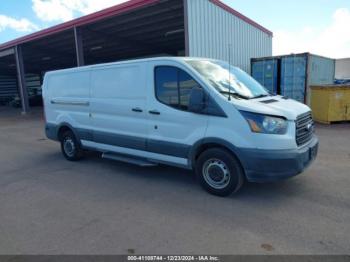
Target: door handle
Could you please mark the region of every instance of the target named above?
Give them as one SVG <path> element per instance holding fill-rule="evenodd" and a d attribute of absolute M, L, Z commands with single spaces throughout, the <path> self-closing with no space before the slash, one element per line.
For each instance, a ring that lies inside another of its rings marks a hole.
<path fill-rule="evenodd" d="M 160 112 L 156 110 L 152 110 L 148 112 L 151 114 L 156 115 L 160 115 Z"/>
<path fill-rule="evenodd" d="M 140 108 L 133 108 L 132 111 L 134 112 L 141 113 L 144 111 Z"/>

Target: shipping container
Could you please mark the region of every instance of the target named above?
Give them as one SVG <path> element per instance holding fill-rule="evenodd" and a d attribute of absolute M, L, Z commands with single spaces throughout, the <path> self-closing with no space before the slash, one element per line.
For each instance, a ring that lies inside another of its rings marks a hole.
<path fill-rule="evenodd" d="M 255 64 L 264 61 L 276 60 L 278 76 L 277 86 L 275 89 L 278 94 L 285 96 L 306 104 L 310 105 L 311 99 L 310 85 L 322 85 L 333 84 L 335 72 L 335 60 L 328 58 L 315 55 L 308 53 L 304 53 L 300 54 L 296 54 L 281 56 L 261 58 L 251 60 L 252 74 L 253 77 L 267 88 L 261 79 L 261 74 L 259 73 L 260 67 Z"/>
<path fill-rule="evenodd" d="M 251 69 L 253 77 L 271 93 L 274 94 L 278 94 L 279 92 L 279 79 L 280 81 L 279 74 L 279 64 L 278 66 L 279 60 L 277 59 L 256 59 L 252 64 L 252 69 Z"/>

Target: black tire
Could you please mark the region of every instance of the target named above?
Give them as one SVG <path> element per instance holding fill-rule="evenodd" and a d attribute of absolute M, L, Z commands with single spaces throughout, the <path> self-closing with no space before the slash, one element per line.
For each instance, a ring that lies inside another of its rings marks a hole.
<path fill-rule="evenodd" d="M 205 151 L 200 155 L 196 162 L 195 170 L 198 179 L 202 187 L 211 194 L 223 197 L 227 196 L 238 191 L 242 187 L 244 180 L 244 172 L 242 168 L 240 163 L 232 153 L 224 149 L 218 148 L 213 148 Z"/>
<path fill-rule="evenodd" d="M 67 160 L 72 161 L 76 161 L 80 160 L 83 156 L 83 152 L 73 132 L 71 131 L 67 131 L 62 134 L 60 141 L 61 143 L 61 149 L 62 153 Z"/>

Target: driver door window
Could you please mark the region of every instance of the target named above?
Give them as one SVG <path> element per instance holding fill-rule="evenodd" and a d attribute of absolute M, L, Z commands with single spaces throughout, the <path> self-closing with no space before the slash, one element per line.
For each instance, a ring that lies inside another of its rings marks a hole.
<path fill-rule="evenodd" d="M 179 68 L 167 66 L 160 66 L 155 69 L 156 98 L 162 103 L 177 109 L 187 111 L 189 107 L 190 96 L 192 88 L 201 88 L 199 84 L 187 73 Z"/>

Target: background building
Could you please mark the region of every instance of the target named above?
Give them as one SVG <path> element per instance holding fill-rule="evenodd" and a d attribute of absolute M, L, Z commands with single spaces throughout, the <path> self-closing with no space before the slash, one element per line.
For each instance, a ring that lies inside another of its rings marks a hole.
<path fill-rule="evenodd" d="M 350 82 L 350 58 L 346 58 L 342 59 L 338 59 L 336 60 L 335 69 L 335 77 L 337 80 Z"/>
<path fill-rule="evenodd" d="M 272 32 L 224 4 L 218 0 L 132 0 L 121 4 L 35 33 L 34 33 L 0 45 L 0 103 L 7 104 L 18 96 L 18 101 L 24 113 L 29 110 L 30 104 L 34 104 L 41 93 L 40 87 L 44 73 L 51 70 L 136 58 L 156 56 L 194 56 L 214 58 L 230 61 L 235 65 L 248 72 L 250 71 L 250 59 L 254 57 L 272 56 Z"/>

